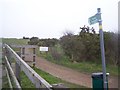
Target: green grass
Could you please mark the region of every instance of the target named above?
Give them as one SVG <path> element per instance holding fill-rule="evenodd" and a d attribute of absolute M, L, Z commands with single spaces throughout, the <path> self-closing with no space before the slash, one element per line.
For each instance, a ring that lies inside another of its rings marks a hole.
<path fill-rule="evenodd" d="M 55 84 L 62 83 L 66 86 L 72 88 L 85 88 L 85 87 L 71 83 L 69 83 L 58 78 L 51 75 L 50 74 L 43 71 L 37 68 L 34 68 L 35 71 L 43 78 L 49 83 L 51 84 Z M 25 72 L 21 72 L 21 84 L 22 88 L 35 88 L 35 87 L 32 83 L 24 73 Z"/>
<path fill-rule="evenodd" d="M 72 88 L 85 88 L 85 87 L 71 83 L 69 83 L 58 78 L 51 75 L 50 74 L 43 71 L 37 68 L 34 68 L 35 71 L 49 83 L 51 84 L 64 83 L 65 85 L 66 86 Z"/>
<path fill-rule="evenodd" d="M 75 63 L 70 61 L 69 58 L 68 58 L 64 56 L 63 55 L 62 60 L 57 61 L 59 60 L 54 60 L 51 55 L 50 53 L 45 54 L 44 52 L 42 55 L 41 53 L 41 56 L 54 63 L 57 64 L 67 67 L 71 68 L 72 69 L 76 70 L 80 72 L 87 73 L 91 73 L 89 74 L 96 72 L 102 72 L 102 64 L 99 63 L 99 64 L 92 62 L 94 63 L 90 62 L 82 62 L 76 63 L 78 62 Z M 108 65 L 106 65 L 106 71 L 109 73 L 111 74 L 109 75 L 118 76 L 118 72 L 120 73 L 120 70 L 118 71 L 118 66 Z"/>
<path fill-rule="evenodd" d="M 20 73 L 21 81 L 21 87 L 24 88 L 35 88 L 35 87 L 29 79 L 25 74 L 23 71 Z"/>
<path fill-rule="evenodd" d="M 44 72 L 43 71 L 36 68 L 34 68 L 35 71 L 48 82 L 51 84 L 57 83 L 61 81 L 61 80 L 55 77 L 54 77 L 48 73 Z"/>
<path fill-rule="evenodd" d="M 2 42 L 8 44 L 23 45 L 26 45 L 27 44 L 29 40 L 23 39 L 10 38 L 2 38 Z"/>
<path fill-rule="evenodd" d="M 6 72 L 5 67 L 3 64 L 2 69 L 2 88 L 10 88 L 9 85 L 9 84 Z M 0 72 L 0 74 L 1 74 L 1 73 Z"/>
<path fill-rule="evenodd" d="M 7 76 L 3 76 L 5 77 L 2 77 L 2 83 L 3 81 L 2 85 L 2 88 L 10 88 L 9 85 L 8 81 Z"/>

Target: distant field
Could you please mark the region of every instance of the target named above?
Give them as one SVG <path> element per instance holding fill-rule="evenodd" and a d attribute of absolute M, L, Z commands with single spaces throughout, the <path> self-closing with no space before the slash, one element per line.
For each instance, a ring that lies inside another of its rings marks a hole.
<path fill-rule="evenodd" d="M 23 45 L 26 45 L 27 44 L 29 40 L 23 39 L 10 38 L 2 38 L 2 42 L 8 44 Z"/>

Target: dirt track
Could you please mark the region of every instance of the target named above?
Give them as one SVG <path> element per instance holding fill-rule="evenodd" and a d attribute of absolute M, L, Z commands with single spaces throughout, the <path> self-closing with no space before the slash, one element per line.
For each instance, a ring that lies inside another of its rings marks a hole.
<path fill-rule="evenodd" d="M 45 60 L 45 59 L 37 57 L 36 60 L 36 66 L 44 71 L 45 71 L 51 74 L 52 75 L 62 79 L 63 80 L 73 83 L 84 86 L 88 87 L 92 87 L 92 83 L 91 74 L 87 74 L 81 73 L 71 69 L 58 65 L 52 63 Z M 112 88 L 117 88 L 118 86 L 118 79 L 114 77 L 111 77 L 110 75 L 109 80 L 109 87 Z"/>
<path fill-rule="evenodd" d="M 40 57 L 36 57 L 36 67 L 37 67 L 46 72 L 47 72 L 52 75 L 68 82 L 74 83 L 80 85 L 90 88 L 92 87 L 92 81 L 91 74 L 80 73 L 80 72 L 73 70 L 69 68 L 58 65 L 57 65 L 46 60 Z M 108 81 L 109 85 L 109 88 L 118 88 L 118 78 L 116 77 L 109 76 L 109 81 L 108 79 L 109 83 Z M 33 58 L 25 58 L 29 60 Z"/>

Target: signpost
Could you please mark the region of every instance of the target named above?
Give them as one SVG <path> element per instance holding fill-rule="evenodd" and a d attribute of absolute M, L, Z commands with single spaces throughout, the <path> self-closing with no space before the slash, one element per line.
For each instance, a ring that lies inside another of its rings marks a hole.
<path fill-rule="evenodd" d="M 104 85 L 104 89 L 106 90 L 107 88 L 107 83 L 106 74 L 106 70 L 105 57 L 104 44 L 104 38 L 103 40 L 104 36 L 102 28 L 102 24 L 101 15 L 101 10 L 99 7 L 97 10 L 97 14 L 96 14 L 88 19 L 90 25 L 97 23 L 99 23 L 99 27 L 100 39 L 101 55 L 102 59 L 102 68 L 103 74 L 103 78 L 104 82 L 103 80 Z"/>

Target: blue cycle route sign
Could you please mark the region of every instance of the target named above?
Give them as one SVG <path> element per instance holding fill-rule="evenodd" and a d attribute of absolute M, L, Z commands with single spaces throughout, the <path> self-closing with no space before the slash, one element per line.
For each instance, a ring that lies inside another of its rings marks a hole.
<path fill-rule="evenodd" d="M 88 21 L 90 25 L 97 23 L 98 23 L 99 20 L 101 20 L 101 18 L 100 14 L 95 14 L 95 15 L 89 18 Z"/>

